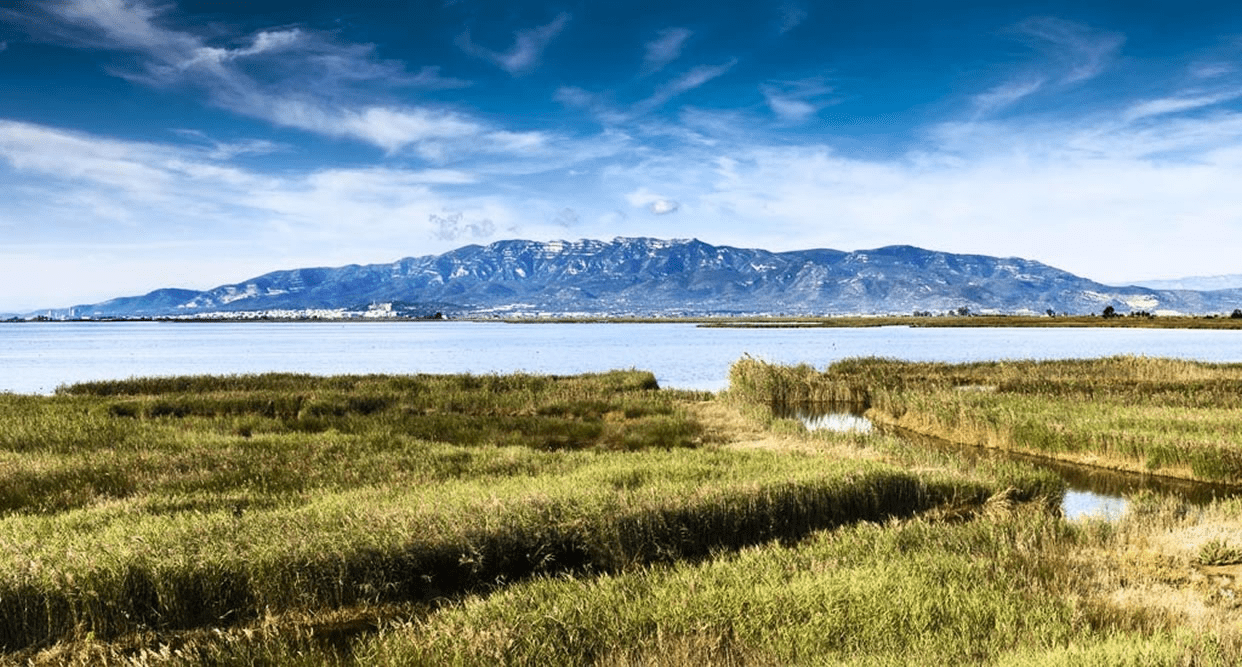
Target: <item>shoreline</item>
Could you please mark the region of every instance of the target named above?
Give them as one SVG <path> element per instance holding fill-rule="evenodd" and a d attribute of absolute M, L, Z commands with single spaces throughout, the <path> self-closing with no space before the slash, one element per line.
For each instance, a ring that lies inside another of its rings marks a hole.
<path fill-rule="evenodd" d="M 1221 315 L 1136 317 L 1132 316 L 1102 317 L 1098 316 L 984 315 L 924 317 L 904 315 L 900 316 L 758 317 L 712 317 L 708 316 L 664 317 L 493 317 L 316 317 L 265 316 L 237 317 L 148 317 L 132 318 L 16 319 L 0 320 L 0 324 L 27 324 L 168 323 L 202 324 L 271 323 L 395 323 L 468 322 L 510 324 L 693 324 L 702 328 L 770 329 L 851 328 L 907 327 L 916 328 L 1069 328 L 1242 330 L 1242 318 Z"/>

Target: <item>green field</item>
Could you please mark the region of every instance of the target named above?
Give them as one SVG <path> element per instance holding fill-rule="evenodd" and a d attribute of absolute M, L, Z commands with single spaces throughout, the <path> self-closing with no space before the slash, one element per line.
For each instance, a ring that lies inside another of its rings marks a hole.
<path fill-rule="evenodd" d="M 1187 568 L 1231 568 L 1238 504 L 1221 503 L 1192 516 L 1179 504 L 1146 497 L 1122 524 L 1068 523 L 1055 511 L 1064 486 L 1052 475 L 1014 464 L 974 465 L 882 435 L 809 433 L 770 410 L 776 403 L 863 397 L 876 406 L 909 405 L 934 374 L 903 368 L 865 359 L 823 372 L 744 360 L 734 366 L 730 389 L 720 395 L 659 389 L 651 373 L 627 371 L 581 376 L 253 376 L 144 379 L 75 385 L 48 397 L 0 395 L 0 664 L 187 664 L 523 664 L 687 665 L 864 664 L 1228 664 L 1242 656 L 1237 613 L 1225 598 L 1177 584 Z M 1194 615 L 1156 605 L 1162 585 L 1208 600 L 1211 613 Z M 1148 563 L 1154 535 L 1191 530 L 1190 551 Z M 1146 592 L 1118 598 L 1118 571 Z M 1186 411 L 1227 410 L 1220 397 Z M 1108 386 L 1125 385 L 1121 370 Z"/>

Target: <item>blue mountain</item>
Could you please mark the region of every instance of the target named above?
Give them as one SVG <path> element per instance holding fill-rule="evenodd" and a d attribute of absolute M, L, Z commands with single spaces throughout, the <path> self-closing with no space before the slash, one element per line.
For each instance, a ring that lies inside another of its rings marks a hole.
<path fill-rule="evenodd" d="M 204 291 L 167 289 L 58 311 L 59 316 L 110 318 L 185 316 L 243 312 L 335 310 L 364 311 L 385 303 L 386 312 L 415 316 L 439 312 L 455 316 L 524 315 L 810 315 L 934 313 L 964 309 L 977 313 L 1097 313 L 1110 306 L 1120 313 L 1135 312 L 1226 313 L 1242 305 L 1242 290 L 1193 291 L 1107 286 L 1028 259 L 944 253 L 904 245 L 849 252 L 825 249 L 782 252 L 711 245 L 698 240 L 618 238 L 609 242 L 593 240 L 540 242 L 517 240 L 467 246 L 439 255 L 406 258 L 392 263 L 279 271 Z"/>

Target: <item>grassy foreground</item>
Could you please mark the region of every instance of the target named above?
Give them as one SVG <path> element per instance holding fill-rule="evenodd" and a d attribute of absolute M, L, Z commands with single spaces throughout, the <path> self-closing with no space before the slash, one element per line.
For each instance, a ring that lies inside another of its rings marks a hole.
<path fill-rule="evenodd" d="M 1233 587 L 1218 582 L 1239 547 L 1236 502 L 1194 513 L 1175 503 L 1146 498 L 1123 524 L 1068 523 L 1049 510 L 1063 489 L 1053 477 L 1012 465 L 977 469 L 885 436 L 809 433 L 769 411 L 788 371 L 741 361 L 725 396 L 660 390 L 650 374 L 634 371 L 570 377 L 512 376 L 313 377 L 288 375 L 177 378 L 77 385 L 50 397 L 0 396 L 0 664 L 161 665 L 369 665 L 1231 664 L 1242 657 Z"/>

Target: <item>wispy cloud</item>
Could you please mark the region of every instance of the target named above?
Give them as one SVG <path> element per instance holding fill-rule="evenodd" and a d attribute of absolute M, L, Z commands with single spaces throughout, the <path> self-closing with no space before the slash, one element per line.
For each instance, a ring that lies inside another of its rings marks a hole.
<path fill-rule="evenodd" d="M 970 98 L 977 118 L 1005 109 L 1033 95 L 1083 82 L 1099 76 L 1116 56 L 1125 41 L 1122 35 L 1110 32 L 1094 30 L 1085 25 L 1053 17 L 1035 17 L 1017 24 L 1011 30 L 1040 54 L 1038 59 L 1018 68 L 1018 72 L 1010 73 L 1005 80 Z"/>
<path fill-rule="evenodd" d="M 279 51 L 293 46 L 303 39 L 304 35 L 300 30 L 294 29 L 273 31 L 262 31 L 253 36 L 251 44 L 246 47 L 238 49 L 232 49 L 203 46 L 195 50 L 193 60 L 185 64 L 186 68 L 197 62 L 205 60 L 219 63 L 266 53 Z"/>
<path fill-rule="evenodd" d="M 643 69 L 643 73 L 654 73 L 680 57 L 684 43 L 693 34 L 690 30 L 682 28 L 669 28 L 660 31 L 659 36 L 655 39 L 645 44 Z"/>
<path fill-rule="evenodd" d="M 1048 54 L 1051 60 L 1060 67 L 1059 78 L 1062 83 L 1072 83 L 1084 81 L 1099 75 L 1120 50 L 1125 41 L 1124 36 L 1111 32 L 1094 30 L 1082 24 L 1053 17 L 1038 17 L 1025 20 L 1016 27 L 1019 32 L 1033 39 L 1033 44 Z"/>
<path fill-rule="evenodd" d="M 437 89 L 464 88 L 472 85 L 471 81 L 450 77 L 445 77 L 440 74 L 441 66 L 424 66 L 418 73 L 409 79 L 410 84 L 420 88 Z"/>
<path fill-rule="evenodd" d="M 1028 79 L 1008 81 L 998 85 L 991 89 L 973 96 L 972 100 L 977 112 L 981 114 L 986 114 L 1011 105 L 1026 97 L 1035 93 L 1041 89 L 1047 81 L 1043 78 L 1037 77 Z"/>
<path fill-rule="evenodd" d="M 209 147 L 205 155 L 211 159 L 225 161 L 244 155 L 265 155 L 279 152 L 287 148 L 271 141 L 258 139 L 253 139 L 231 142 L 224 142 L 216 140 L 200 130 L 190 129 L 174 129 L 174 133 L 195 142 L 201 142 Z"/>
<path fill-rule="evenodd" d="M 699 87 L 725 74 L 739 62 L 734 58 L 720 65 L 702 65 L 694 67 L 671 81 L 659 87 L 652 95 L 635 105 L 636 111 L 645 112 L 660 107 L 676 97 Z"/>
<path fill-rule="evenodd" d="M 515 215 L 496 199 L 475 193 L 476 174 L 450 169 L 341 168 L 270 175 L 220 162 L 220 155 L 193 145 L 123 141 L 26 123 L 0 120 L 0 182 L 4 183 L 12 210 L 24 210 L 41 221 L 6 231 L 6 243 L 58 243 L 68 236 L 80 242 L 132 243 L 137 247 L 156 242 L 176 242 L 188 226 L 211 230 L 210 238 L 194 237 L 207 244 L 218 238 L 259 248 L 310 249 L 339 247 L 343 251 L 337 261 L 351 261 L 345 251 L 374 256 L 378 248 L 416 247 L 444 231 L 428 215 L 451 208 L 474 220 L 512 221 Z"/>
<path fill-rule="evenodd" d="M 1125 112 L 1125 119 L 1130 122 L 1155 116 L 1185 112 L 1213 106 L 1242 97 L 1242 90 L 1233 90 L 1227 92 L 1199 95 L 1177 96 L 1148 100 L 1134 104 Z"/>
<path fill-rule="evenodd" d="M 653 193 L 643 186 L 625 196 L 630 206 L 642 208 L 655 215 L 662 216 L 677 212 L 681 207 L 680 202 L 665 196 Z"/>
<path fill-rule="evenodd" d="M 812 246 L 848 249 L 906 243 L 947 250 L 1034 258 L 1105 282 L 1123 282 L 1178 266 L 1228 273 L 1232 248 L 1204 241 L 1237 236 L 1242 207 L 1231 184 L 1242 178 L 1242 113 L 1218 104 L 1208 113 L 1193 113 L 1209 100 L 1174 103 L 1160 100 L 1145 107 L 1140 121 L 1125 123 L 1126 103 L 1069 115 L 1014 115 L 992 120 L 964 120 L 935 126 L 924 144 L 891 158 L 845 154 L 828 142 L 813 141 L 794 146 L 756 140 L 751 117 L 733 117 L 737 132 L 714 132 L 717 143 L 679 143 L 676 148 L 609 171 L 609 181 L 626 194 L 622 203 L 647 210 L 657 200 L 679 202 L 678 233 L 713 238 L 718 242 L 784 249 Z"/>
<path fill-rule="evenodd" d="M 203 90 L 213 104 L 240 114 L 323 135 L 364 141 L 392 153 L 412 147 L 429 160 L 475 151 L 502 152 L 514 142 L 502 132 L 460 111 L 371 101 L 393 86 L 417 86 L 433 88 L 464 87 L 468 82 L 441 76 L 437 67 L 427 67 L 410 76 L 399 63 L 375 59 L 373 46 L 336 43 L 326 35 L 296 28 L 259 31 L 251 36 L 245 46 L 237 48 L 214 47 L 195 34 L 164 28 L 159 22 L 161 11 L 138 0 L 97 0 L 79 3 L 48 3 L 33 10 L 34 14 L 8 15 L 24 22 L 34 35 L 50 40 L 137 54 L 140 70 L 116 70 L 117 74 L 148 85 L 193 87 Z M 520 45 L 511 55 L 513 64 L 521 64 L 532 40 L 539 42 L 536 35 L 519 39 Z M 261 59 L 263 78 L 250 74 Z"/>
<path fill-rule="evenodd" d="M 430 223 L 435 226 L 435 238 L 444 241 L 455 242 L 466 239 L 477 241 L 489 239 L 495 234 L 496 230 L 495 224 L 489 219 L 485 218 L 475 221 L 466 220 L 463 211 L 447 211 L 442 214 L 436 213 L 430 214 L 428 218 Z"/>
<path fill-rule="evenodd" d="M 803 122 L 833 101 L 825 98 L 835 90 L 828 85 L 823 77 L 813 77 L 804 79 L 789 81 L 771 81 L 759 87 L 770 110 L 783 121 L 793 123 Z"/>
<path fill-rule="evenodd" d="M 482 125 L 455 113 L 418 108 L 369 106 L 359 109 L 341 109 L 310 100 L 254 94 L 243 100 L 238 100 L 235 105 L 240 110 L 252 113 L 263 113 L 272 121 L 282 125 L 311 131 L 329 136 L 358 138 L 392 152 L 414 144 L 428 157 L 438 157 L 436 142 L 456 140 L 483 134 L 485 129 Z"/>
<path fill-rule="evenodd" d="M 1191 77 L 1198 79 L 1208 79 L 1220 77 L 1234 72 L 1237 70 L 1236 66 L 1230 63 L 1222 62 L 1202 62 L 1193 64 L 1188 67 L 1188 72 Z"/>
<path fill-rule="evenodd" d="M 782 34 L 789 32 L 803 23 L 809 15 L 806 9 L 800 5 L 792 2 L 788 2 L 780 6 L 778 20 L 778 31 Z"/>
<path fill-rule="evenodd" d="M 465 52 L 474 56 L 490 60 L 509 73 L 515 76 L 525 74 L 536 68 L 544 50 L 554 37 L 558 35 L 568 24 L 571 18 L 568 13 L 562 13 L 549 23 L 535 28 L 518 31 L 514 34 L 514 44 L 506 51 L 496 51 L 478 44 L 473 39 L 469 31 L 463 32 L 457 39 L 458 46 Z"/>
<path fill-rule="evenodd" d="M 555 91 L 553 99 L 568 107 L 589 111 L 598 120 L 606 126 L 620 126 L 634 123 L 662 107 L 678 96 L 704 85 L 728 72 L 739 61 L 735 58 L 719 65 L 703 65 L 697 66 L 658 86 L 649 96 L 631 104 L 619 104 L 611 99 L 611 94 L 594 92 L 573 86 L 562 86 Z"/>

